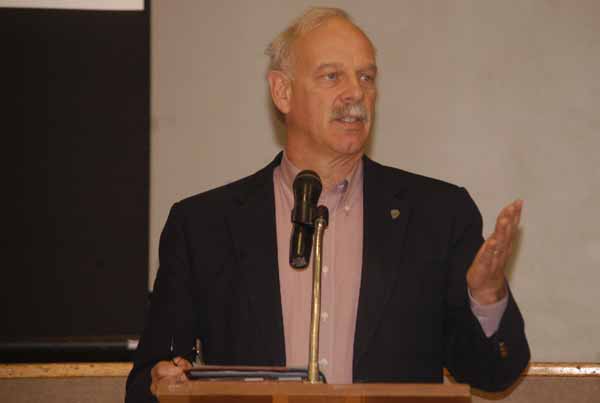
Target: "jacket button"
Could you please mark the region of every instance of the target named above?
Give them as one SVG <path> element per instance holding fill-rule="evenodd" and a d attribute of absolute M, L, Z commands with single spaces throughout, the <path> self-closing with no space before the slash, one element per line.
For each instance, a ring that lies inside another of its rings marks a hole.
<path fill-rule="evenodd" d="M 504 342 L 499 342 L 499 351 L 501 358 L 505 359 L 508 355 L 508 350 Z"/>

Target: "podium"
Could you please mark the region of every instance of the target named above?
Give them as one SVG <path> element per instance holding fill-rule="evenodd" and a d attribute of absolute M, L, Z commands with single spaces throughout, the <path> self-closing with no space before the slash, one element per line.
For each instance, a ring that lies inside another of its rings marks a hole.
<path fill-rule="evenodd" d="M 168 385 L 168 384 L 159 385 L 157 395 L 160 403 L 279 403 L 413 403 L 464 403 L 471 402 L 469 385 L 453 384 L 359 384 L 343 385 L 311 384 L 294 381 L 264 382 L 196 381 L 190 381 L 185 383 Z"/>

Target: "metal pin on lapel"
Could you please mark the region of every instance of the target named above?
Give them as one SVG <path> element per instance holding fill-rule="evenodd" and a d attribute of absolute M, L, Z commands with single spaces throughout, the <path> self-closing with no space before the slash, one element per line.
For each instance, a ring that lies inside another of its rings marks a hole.
<path fill-rule="evenodd" d="M 400 215 L 400 210 L 396 209 L 391 209 L 390 212 L 390 214 L 393 220 L 396 220 Z"/>

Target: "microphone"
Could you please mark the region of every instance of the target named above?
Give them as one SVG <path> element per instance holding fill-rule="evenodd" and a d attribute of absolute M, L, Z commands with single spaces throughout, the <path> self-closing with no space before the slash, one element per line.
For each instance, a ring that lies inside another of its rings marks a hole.
<path fill-rule="evenodd" d="M 322 189 L 322 184 L 320 178 L 316 172 L 309 170 L 304 170 L 297 175 L 293 183 L 294 205 L 291 216 L 293 227 L 290 242 L 290 251 L 289 262 L 292 267 L 299 269 L 307 267 L 309 263 L 312 248 L 314 229 L 314 221 L 317 215 L 317 205 Z"/>

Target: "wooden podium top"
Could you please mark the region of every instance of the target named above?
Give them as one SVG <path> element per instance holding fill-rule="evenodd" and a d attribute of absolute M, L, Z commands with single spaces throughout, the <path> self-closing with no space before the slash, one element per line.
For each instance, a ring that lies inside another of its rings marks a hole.
<path fill-rule="evenodd" d="M 290 381 L 280 382 L 238 382 L 216 381 L 191 381 L 185 383 L 170 385 L 160 385 L 157 394 L 161 403 L 205 402 L 282 403 L 350 402 L 355 403 L 361 402 L 368 403 L 374 402 L 399 403 L 409 402 L 430 403 L 462 403 L 471 402 L 469 385 L 447 384 L 359 384 L 343 385 L 311 384 Z"/>

